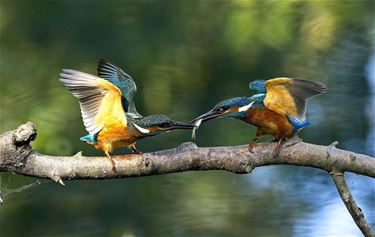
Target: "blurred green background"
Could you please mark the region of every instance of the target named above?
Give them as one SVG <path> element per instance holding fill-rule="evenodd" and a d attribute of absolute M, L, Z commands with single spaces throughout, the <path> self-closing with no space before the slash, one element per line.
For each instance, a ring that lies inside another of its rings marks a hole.
<path fill-rule="evenodd" d="M 101 155 L 102 153 L 79 141 L 79 137 L 86 134 L 81 118 L 77 100 L 58 83 L 58 73 L 65 67 L 95 74 L 98 61 L 102 56 L 120 66 L 135 79 L 138 89 L 135 99 L 139 112 L 144 115 L 162 113 L 178 120 L 187 121 L 204 112 L 217 102 L 230 97 L 252 95 L 247 85 L 251 80 L 288 76 L 323 82 L 329 86 L 329 92 L 310 100 L 307 118 L 313 123 L 299 134 L 306 142 L 325 144 L 338 140 L 341 148 L 374 156 L 375 26 L 375 1 L 150 1 L 22 1 L 0 0 L 0 133 L 16 128 L 20 124 L 30 120 L 37 125 L 38 135 L 32 146 L 40 152 L 55 155 L 71 155 L 82 150 L 85 155 Z M 361 236 L 335 189 L 329 176 L 321 171 L 308 168 L 284 167 L 260 167 L 249 175 L 236 175 L 220 171 L 198 172 L 118 180 L 66 182 L 66 188 L 51 182 L 45 182 L 29 190 L 17 193 L 17 188 L 33 183 L 36 179 L 5 173 L 0 173 L 0 188 L 6 202 L 0 208 L 0 236 Z M 236 120 L 219 119 L 203 125 L 198 131 L 197 146 L 235 145 L 248 143 L 255 133 L 255 128 Z M 347 174 L 348 183 L 371 225 L 375 229 L 375 185 L 373 179 Z M 138 148 L 143 151 L 155 151 L 174 147 L 190 139 L 190 131 L 175 131 L 138 142 Z M 116 154 L 130 151 L 119 149 Z"/>

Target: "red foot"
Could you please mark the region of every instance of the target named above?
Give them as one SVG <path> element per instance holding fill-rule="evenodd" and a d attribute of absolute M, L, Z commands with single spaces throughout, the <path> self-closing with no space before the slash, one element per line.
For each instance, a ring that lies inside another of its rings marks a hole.
<path fill-rule="evenodd" d="M 284 139 L 285 138 L 280 138 L 277 143 L 277 145 L 275 149 L 273 157 L 276 158 L 279 156 L 282 145 L 282 143 Z"/>
<path fill-rule="evenodd" d="M 254 148 L 258 145 L 255 143 L 249 143 L 249 144 L 248 148 L 251 153 L 254 153 Z"/>

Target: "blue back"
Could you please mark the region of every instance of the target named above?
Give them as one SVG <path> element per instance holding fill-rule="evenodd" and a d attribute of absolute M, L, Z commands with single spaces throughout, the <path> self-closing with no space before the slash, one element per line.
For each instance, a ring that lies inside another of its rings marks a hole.
<path fill-rule="evenodd" d="M 231 98 L 220 102 L 213 108 L 218 108 L 224 106 L 226 106 L 231 107 L 236 105 L 240 106 L 240 107 L 245 105 L 251 102 L 249 97 L 233 97 L 235 98 Z"/>
<path fill-rule="evenodd" d="M 252 90 L 256 91 L 258 93 L 266 93 L 265 82 L 264 80 L 257 80 L 249 83 L 249 88 Z"/>

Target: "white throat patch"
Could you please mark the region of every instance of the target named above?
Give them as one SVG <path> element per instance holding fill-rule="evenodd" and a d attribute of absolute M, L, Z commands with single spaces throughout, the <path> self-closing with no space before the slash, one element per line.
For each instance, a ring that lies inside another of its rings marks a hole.
<path fill-rule="evenodd" d="M 251 109 L 251 107 L 254 103 L 256 101 L 253 101 L 247 105 L 243 106 L 239 108 L 239 112 L 247 111 L 250 107 Z"/>
<path fill-rule="evenodd" d="M 144 134 L 150 133 L 150 130 L 143 128 L 134 123 L 133 124 L 139 132 L 143 133 Z"/>

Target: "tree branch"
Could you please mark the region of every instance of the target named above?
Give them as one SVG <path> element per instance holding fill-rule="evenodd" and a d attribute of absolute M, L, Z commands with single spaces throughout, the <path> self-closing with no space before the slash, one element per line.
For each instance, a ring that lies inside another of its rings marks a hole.
<path fill-rule="evenodd" d="M 375 235 L 366 221 L 364 217 L 364 215 L 362 211 L 356 204 L 356 203 L 353 198 L 345 181 L 343 173 L 331 172 L 331 176 L 336 186 L 341 198 L 343 201 L 347 209 L 351 215 L 354 221 L 364 235 L 364 236 L 369 237 L 375 237 Z"/>
<path fill-rule="evenodd" d="M 321 169 L 327 171 L 343 172 L 347 171 L 375 178 L 375 158 L 335 148 L 333 144 L 325 146 L 311 144 L 295 140 L 293 144 L 286 144 L 277 158 L 274 157 L 275 143 L 259 144 L 250 152 L 247 145 L 224 147 L 197 147 L 193 142 L 184 143 L 177 148 L 150 153 L 121 155 L 113 157 L 116 163 L 117 173 L 111 172 L 111 165 L 106 157 L 91 157 L 83 156 L 80 152 L 73 156 L 52 156 L 41 154 L 33 150 L 29 144 L 36 136 L 36 127 L 29 121 L 14 130 L 0 135 L 0 171 L 9 171 L 19 174 L 42 178 L 49 178 L 55 181 L 62 179 L 70 180 L 75 179 L 104 179 L 152 175 L 156 175 L 193 170 L 224 170 L 236 173 L 249 173 L 256 167 L 272 165 L 286 165 L 307 166 Z"/>
<path fill-rule="evenodd" d="M 195 170 L 224 170 L 239 174 L 249 173 L 256 167 L 272 165 L 291 165 L 312 167 L 324 170 L 330 173 L 344 202 L 357 225 L 366 236 L 374 236 L 362 213 L 353 200 L 342 176 L 343 172 L 351 172 L 375 178 L 375 159 L 372 157 L 336 148 L 337 141 L 328 146 L 305 143 L 298 139 L 285 144 L 278 157 L 274 158 L 275 143 L 259 144 L 250 152 L 247 145 L 224 147 L 197 147 L 193 142 L 184 143 L 177 148 L 150 153 L 122 155 L 113 157 L 115 161 L 117 171 L 113 173 L 111 164 L 106 157 L 85 157 L 80 152 L 73 156 L 49 156 L 33 151 L 29 143 L 36 138 L 36 128 L 30 121 L 16 129 L 0 135 L 0 171 L 10 171 L 18 174 L 42 178 L 48 178 L 63 184 L 62 180 L 83 179 L 101 179 L 120 178 L 163 174 Z"/>

